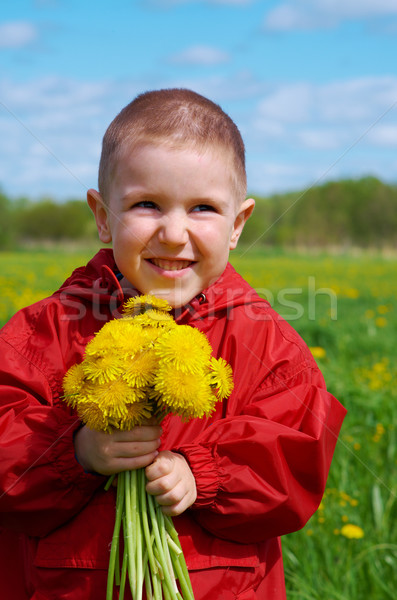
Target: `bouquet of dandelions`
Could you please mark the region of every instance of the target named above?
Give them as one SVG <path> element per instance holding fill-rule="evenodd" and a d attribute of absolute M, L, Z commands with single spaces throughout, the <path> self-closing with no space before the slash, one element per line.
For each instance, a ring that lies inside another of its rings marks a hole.
<path fill-rule="evenodd" d="M 114 428 L 125 430 L 144 424 L 148 418 L 155 416 L 159 422 L 170 412 L 186 420 L 208 416 L 213 412 L 217 401 L 227 397 L 233 388 L 231 367 L 224 360 L 211 357 L 211 347 L 205 335 L 196 329 L 185 325 L 177 325 L 169 313 L 171 309 L 167 302 L 152 296 L 146 295 L 132 298 L 123 305 L 123 318 L 108 321 L 87 345 L 82 362 L 71 367 L 64 377 L 64 398 L 68 405 L 76 409 L 81 421 L 90 428 L 111 433 Z M 118 473 L 115 523 L 110 552 L 106 600 L 112 600 L 115 583 L 119 588 L 119 600 L 123 600 L 127 576 L 133 600 L 141 600 L 144 584 L 148 600 L 195 600 L 179 539 L 171 518 L 163 514 L 154 497 L 146 493 L 144 469 Z M 121 527 L 123 531 L 124 545 L 120 544 Z M 111 477 L 106 488 L 113 482 Z"/>

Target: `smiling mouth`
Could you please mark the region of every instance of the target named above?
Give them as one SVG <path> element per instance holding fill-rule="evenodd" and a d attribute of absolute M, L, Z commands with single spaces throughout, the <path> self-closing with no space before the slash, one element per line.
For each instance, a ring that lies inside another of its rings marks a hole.
<path fill-rule="evenodd" d="M 168 271 L 176 271 L 185 269 L 194 264 L 194 261 L 184 260 L 178 259 L 180 260 L 171 260 L 152 258 L 154 259 L 149 259 L 149 262 L 161 269 Z"/>

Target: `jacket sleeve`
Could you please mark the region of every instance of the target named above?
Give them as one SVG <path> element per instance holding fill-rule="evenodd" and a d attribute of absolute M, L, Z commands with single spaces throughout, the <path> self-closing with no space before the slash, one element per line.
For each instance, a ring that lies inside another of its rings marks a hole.
<path fill-rule="evenodd" d="M 0 525 L 34 536 L 43 536 L 73 517 L 88 502 L 99 485 L 103 484 L 103 478 L 85 473 L 74 456 L 73 436 L 79 425 L 79 421 L 60 400 L 54 404 L 54 391 L 42 369 L 28 356 L 22 355 L 1 335 L 0 340 L 0 454 L 1 458 L 0 479 Z"/>
<path fill-rule="evenodd" d="M 317 509 L 324 491 L 329 468 L 340 428 L 346 411 L 332 395 L 327 392 L 323 379 L 308 350 L 298 336 L 287 330 L 288 341 L 283 327 L 275 326 L 271 335 L 266 337 L 260 354 L 258 342 L 246 345 L 245 360 L 241 351 L 242 343 L 232 345 L 237 357 L 235 364 L 237 384 L 224 417 L 211 423 L 192 443 L 184 443 L 174 449 L 185 456 L 196 479 L 198 496 L 191 513 L 201 526 L 220 538 L 243 543 L 255 543 L 300 529 Z M 266 373 L 264 379 L 249 392 L 249 386 L 242 385 L 241 379 L 254 381 L 258 372 Z M 247 370 L 249 364 L 251 376 Z"/>

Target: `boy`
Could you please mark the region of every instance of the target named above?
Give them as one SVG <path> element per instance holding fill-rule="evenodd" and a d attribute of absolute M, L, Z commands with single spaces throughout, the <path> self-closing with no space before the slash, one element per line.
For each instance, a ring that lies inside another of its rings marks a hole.
<path fill-rule="evenodd" d="M 108 550 L 114 519 L 114 490 L 103 492 L 104 476 L 124 470 L 146 467 L 148 493 L 155 495 L 164 512 L 173 515 L 188 565 L 196 600 L 285 599 L 285 590 L 279 536 L 301 528 L 316 509 L 322 497 L 334 447 L 345 411 L 326 390 L 321 374 L 302 340 L 227 263 L 255 203 L 247 198 L 243 142 L 236 126 L 218 105 L 188 90 L 161 90 L 140 95 L 117 116 L 105 134 L 99 171 L 99 191 L 88 190 L 88 203 L 94 213 L 101 242 L 113 244 L 113 251 L 103 249 L 83 268 L 77 269 L 54 296 L 18 313 L 1 332 L 0 442 L 2 451 L 0 524 L 5 527 L 4 539 L 12 540 L 18 568 L 23 570 L 23 589 L 9 596 L 11 600 L 33 599 L 85 600 L 105 598 Z M 68 367 L 81 360 L 86 343 L 107 319 L 117 317 L 124 299 L 140 293 L 151 293 L 169 300 L 178 322 L 196 327 L 207 335 L 215 356 L 223 356 L 233 367 L 235 388 L 229 400 L 219 404 L 212 418 L 184 423 L 169 415 L 160 428 L 154 423 L 110 435 L 83 427 L 62 401 L 62 378 Z"/>

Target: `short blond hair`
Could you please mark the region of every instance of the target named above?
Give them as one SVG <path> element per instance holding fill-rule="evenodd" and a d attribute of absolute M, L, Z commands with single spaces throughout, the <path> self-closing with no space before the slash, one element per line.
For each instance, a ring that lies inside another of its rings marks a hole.
<path fill-rule="evenodd" d="M 106 202 L 111 178 L 124 148 L 128 146 L 129 150 L 140 145 L 154 143 L 166 145 L 175 148 L 188 146 L 202 150 L 215 147 L 225 149 L 231 158 L 233 167 L 232 180 L 239 200 L 245 200 L 247 185 L 244 142 L 236 125 L 220 106 L 203 96 L 188 89 L 175 88 L 150 91 L 140 94 L 119 113 L 108 127 L 103 138 L 98 177 L 98 188 L 102 197 Z"/>

